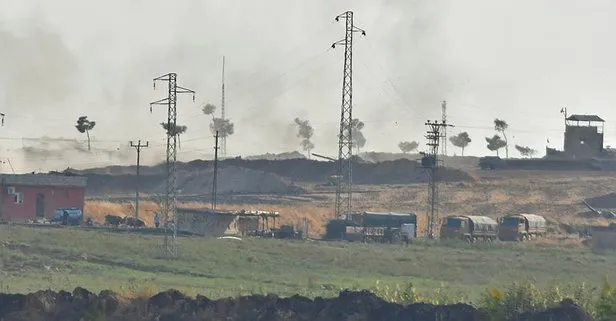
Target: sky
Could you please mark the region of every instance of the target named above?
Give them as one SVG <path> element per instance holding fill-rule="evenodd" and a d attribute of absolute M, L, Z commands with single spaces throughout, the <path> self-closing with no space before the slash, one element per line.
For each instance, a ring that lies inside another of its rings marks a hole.
<path fill-rule="evenodd" d="M 500 117 L 509 123 L 510 155 L 518 156 L 512 145 L 530 146 L 543 155 L 548 138 L 550 147 L 562 148 L 564 124 L 561 108 L 566 106 L 569 113 L 597 114 L 606 120 L 606 145 L 616 144 L 616 115 L 611 106 L 616 99 L 616 59 L 615 29 L 616 2 L 605 0 L 522 0 L 518 1 L 454 0 L 272 0 L 265 2 L 230 0 L 128 0 L 53 0 L 0 0 L 0 112 L 6 113 L 5 126 L 0 128 L 0 146 L 16 171 L 101 166 L 113 163 L 133 163 L 135 154 L 128 141 L 149 141 L 150 147 L 141 152 L 145 163 L 164 160 L 164 135 L 159 123 L 166 120 L 166 107 L 155 105 L 151 114 L 148 103 L 167 96 L 164 82 L 152 88 L 152 78 L 176 71 L 179 85 L 197 91 L 195 103 L 188 94 L 178 98 L 178 122 L 189 128 L 181 138 L 180 160 L 213 157 L 214 139 L 209 129 L 210 118 L 199 110 L 207 102 L 220 106 L 222 56 L 226 56 L 226 114 L 235 125 L 235 133 L 227 139 L 227 154 L 231 156 L 300 150 L 300 141 L 292 124 L 295 117 L 309 120 L 314 128 L 314 152 L 334 157 L 337 153 L 344 48 L 329 46 L 344 37 L 344 23 L 333 19 L 347 10 L 353 10 L 355 26 L 366 30 L 366 37 L 355 34 L 353 49 L 353 116 L 365 122 L 366 151 L 398 152 L 398 142 L 415 140 L 425 149 L 425 120 L 441 119 L 441 100 L 447 101 L 451 135 L 466 130 L 472 139 L 465 155 L 489 155 L 484 137 L 494 135 L 493 120 Z M 44 140 L 40 137 L 75 139 L 82 146 L 86 137 L 74 128 L 77 117 L 86 115 L 97 123 L 91 134 L 94 153 L 75 152 L 72 143 Z M 23 147 L 55 149 L 46 153 L 23 153 Z M 2 171 L 7 171 L 7 161 L 0 160 Z M 450 145 L 449 154 L 461 152 Z"/>

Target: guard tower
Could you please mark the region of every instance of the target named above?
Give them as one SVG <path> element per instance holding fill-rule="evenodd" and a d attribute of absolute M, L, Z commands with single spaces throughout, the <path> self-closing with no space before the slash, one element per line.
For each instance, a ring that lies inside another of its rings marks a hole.
<path fill-rule="evenodd" d="M 585 159 L 599 157 L 603 154 L 604 128 L 604 120 L 596 115 L 577 115 L 573 114 L 565 119 L 564 153 L 567 157 L 577 159 Z"/>

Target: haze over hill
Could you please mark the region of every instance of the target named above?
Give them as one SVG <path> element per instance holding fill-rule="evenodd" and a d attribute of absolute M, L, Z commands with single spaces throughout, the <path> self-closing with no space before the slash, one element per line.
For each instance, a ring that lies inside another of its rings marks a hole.
<path fill-rule="evenodd" d="M 344 25 L 332 19 L 344 10 L 354 10 L 356 25 L 367 30 L 367 36 L 354 42 L 354 115 L 365 123 L 366 150 L 397 152 L 400 140 L 418 140 L 423 148 L 424 120 L 440 118 L 440 100 L 449 101 L 449 120 L 457 126 L 452 132 L 468 131 L 473 140 L 464 153 L 471 155 L 489 154 L 483 137 L 494 135 L 492 120 L 496 117 L 508 120 L 510 143 L 530 146 L 542 152 L 549 137 L 552 147 L 561 147 L 563 124 L 559 109 L 565 104 L 571 113 L 595 113 L 607 120 L 606 145 L 613 144 L 616 131 L 611 103 L 616 100 L 614 65 L 615 46 L 611 40 L 616 32 L 610 17 L 616 15 L 616 4 L 608 0 L 574 1 L 524 1 L 513 4 L 485 0 L 453 1 L 360 0 L 356 1 L 270 1 L 266 4 L 235 1 L 127 1 L 28 0 L 16 1 L 0 0 L 0 44 L 0 111 L 7 114 L 5 126 L 0 128 L 3 148 L 16 171 L 57 169 L 64 166 L 87 167 L 133 162 L 134 156 L 127 145 L 129 140 L 149 140 L 152 146 L 143 153 L 145 164 L 164 160 L 164 136 L 160 124 L 165 118 L 165 106 L 155 106 L 151 115 L 147 104 L 165 96 L 164 83 L 153 92 L 151 78 L 170 72 L 178 72 L 180 85 L 197 91 L 197 101 L 193 104 L 188 96 L 179 98 L 179 122 L 189 127 L 181 139 L 180 159 L 211 158 L 213 142 L 209 128 L 210 118 L 199 110 L 203 103 L 219 104 L 221 56 L 227 56 L 227 116 L 235 123 L 235 133 L 228 138 L 228 155 L 242 155 L 284 152 L 300 149 L 293 118 L 308 119 L 314 128 L 314 152 L 336 155 L 343 48 L 330 49 L 330 45 L 344 36 Z M 91 133 L 94 155 L 55 143 L 40 148 L 58 151 L 25 154 L 22 137 L 64 137 L 83 145 L 86 136 L 74 130 L 75 120 L 83 114 L 98 123 Z"/>

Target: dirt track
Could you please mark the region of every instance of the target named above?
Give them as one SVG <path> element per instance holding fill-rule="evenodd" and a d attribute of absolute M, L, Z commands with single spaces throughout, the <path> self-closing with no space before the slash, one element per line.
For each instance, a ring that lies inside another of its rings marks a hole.
<path fill-rule="evenodd" d="M 405 306 L 386 302 L 366 291 L 358 292 L 342 292 L 338 298 L 317 298 L 313 300 L 298 296 L 287 298 L 280 298 L 276 296 L 253 296 L 213 300 L 200 296 L 189 298 L 177 291 L 171 290 L 157 294 L 148 299 L 123 300 L 111 291 L 103 291 L 98 295 L 78 287 L 72 293 L 66 292 L 41 291 L 25 295 L 0 294 L 0 321 L 31 321 L 114 320 L 121 321 L 147 320 L 192 321 L 203 320 L 290 321 L 294 320 L 327 321 L 355 320 L 370 321 L 396 320 L 435 321 L 486 321 L 490 320 L 486 313 L 464 304 L 437 306 L 426 304 L 416 304 Z M 556 320 L 587 321 L 592 320 L 578 307 L 570 302 L 563 301 L 562 305 L 544 312 L 523 314 L 515 317 L 515 321 L 541 321 Z"/>

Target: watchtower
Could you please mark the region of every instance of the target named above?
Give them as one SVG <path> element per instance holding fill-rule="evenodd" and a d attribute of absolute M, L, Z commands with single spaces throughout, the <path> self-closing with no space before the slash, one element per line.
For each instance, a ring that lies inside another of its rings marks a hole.
<path fill-rule="evenodd" d="M 581 159 L 599 157 L 603 154 L 604 128 L 605 121 L 596 115 L 571 115 L 565 119 L 565 123 L 564 152 L 566 156 L 577 159 Z"/>

